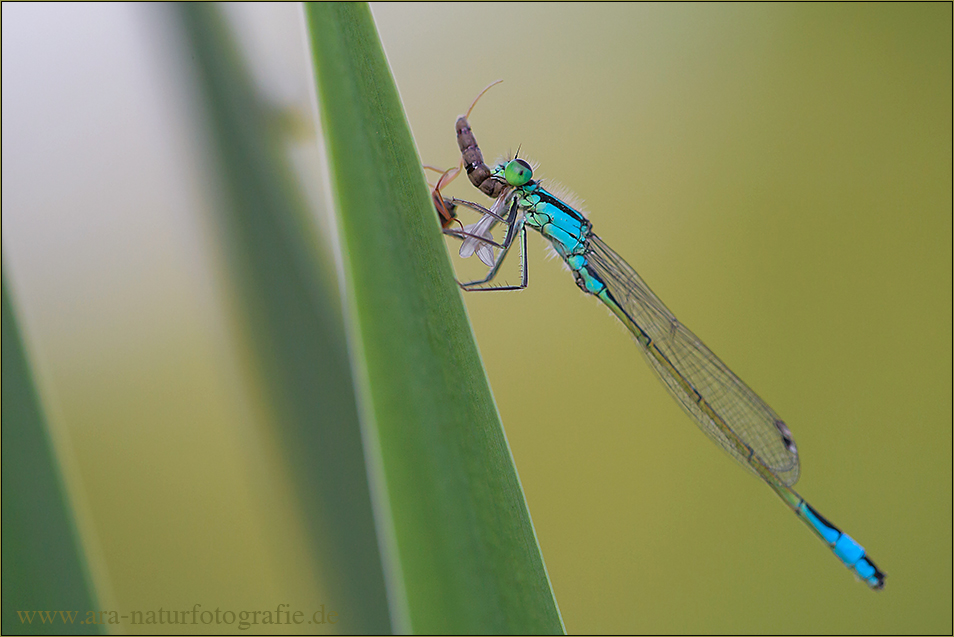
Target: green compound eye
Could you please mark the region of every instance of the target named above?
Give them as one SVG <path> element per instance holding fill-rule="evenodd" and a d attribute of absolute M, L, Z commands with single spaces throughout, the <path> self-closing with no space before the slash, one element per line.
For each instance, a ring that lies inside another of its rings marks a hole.
<path fill-rule="evenodd" d="M 533 174 L 530 165 L 522 159 L 515 159 L 508 162 L 505 168 L 504 176 L 509 185 L 516 187 L 524 186 L 531 181 Z"/>

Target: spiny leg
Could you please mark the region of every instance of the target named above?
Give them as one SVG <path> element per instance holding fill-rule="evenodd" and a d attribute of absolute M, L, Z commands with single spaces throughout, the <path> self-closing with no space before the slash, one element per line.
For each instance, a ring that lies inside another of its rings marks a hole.
<path fill-rule="evenodd" d="M 524 289 L 528 282 L 528 275 L 526 241 L 526 230 L 522 216 L 517 219 L 518 211 L 516 200 L 513 200 L 506 222 L 508 226 L 508 232 L 501 247 L 501 252 L 485 278 L 460 284 L 463 289 L 469 291 L 486 291 L 490 290 L 499 291 Z M 516 286 L 507 286 L 484 288 L 477 287 L 492 281 L 496 276 L 518 233 L 521 235 L 522 277 L 521 284 Z"/>
<path fill-rule="evenodd" d="M 527 233 L 526 228 L 521 221 L 520 225 L 521 249 L 520 247 L 522 276 L 520 285 L 495 286 L 487 287 L 467 287 L 463 284 L 460 286 L 467 291 L 512 291 L 525 289 L 528 285 L 528 256 L 526 242 Z M 496 276 L 496 266 L 493 275 L 489 275 L 485 282 Z M 502 262 L 504 254 L 502 254 L 497 262 Z M 468 285 L 476 284 L 476 282 L 465 284 Z"/>
<path fill-rule="evenodd" d="M 498 222 L 506 224 L 510 223 L 507 218 L 501 216 L 492 210 L 485 207 L 479 204 L 453 197 L 448 197 L 446 200 L 455 205 L 461 205 L 481 213 L 481 214 L 495 218 Z"/>
<path fill-rule="evenodd" d="M 451 197 L 442 199 L 444 202 L 455 207 L 462 206 L 470 208 L 498 222 L 509 225 L 510 221 L 506 218 L 500 216 L 496 213 L 476 203 Z M 458 230 L 446 228 L 442 231 L 446 235 L 461 239 L 468 238 L 475 240 L 487 245 L 502 249 L 503 245 L 487 237 L 468 232 L 465 228 Z"/>

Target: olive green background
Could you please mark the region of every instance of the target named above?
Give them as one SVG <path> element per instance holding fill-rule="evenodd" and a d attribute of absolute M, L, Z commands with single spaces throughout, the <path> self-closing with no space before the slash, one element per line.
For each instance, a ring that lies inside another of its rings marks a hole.
<path fill-rule="evenodd" d="M 802 453 L 801 495 L 865 547 L 888 576 L 886 590 L 874 594 L 853 578 L 774 496 L 700 434 L 655 378 L 626 333 L 596 301 L 585 297 L 535 236 L 530 239 L 530 288 L 520 293 L 472 294 L 465 298 L 568 632 L 759 633 L 949 633 L 952 629 L 952 54 L 950 5 L 611 5 L 389 4 L 371 6 L 424 163 L 449 167 L 458 161 L 452 123 L 486 84 L 505 79 L 479 102 L 470 120 L 488 161 L 518 150 L 539 164 L 538 176 L 560 182 L 584 200 L 597 233 L 634 266 L 666 304 L 789 423 Z M 258 609 L 284 603 L 306 610 L 333 596 L 305 559 L 310 551 L 248 359 L 215 226 L 208 219 L 217 197 L 181 43 L 162 15 L 142 7 L 3 6 L 3 259 L 102 606 L 143 610 L 166 603 Z M 233 7 L 230 14 L 260 89 L 301 130 L 287 151 L 305 180 L 317 216 L 328 199 L 315 134 L 304 36 L 297 7 Z M 450 192 L 481 200 L 462 179 Z"/>

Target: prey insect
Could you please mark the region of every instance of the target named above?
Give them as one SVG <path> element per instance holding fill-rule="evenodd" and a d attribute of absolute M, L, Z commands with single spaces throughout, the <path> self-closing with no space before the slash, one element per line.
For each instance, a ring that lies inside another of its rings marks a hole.
<path fill-rule="evenodd" d="M 494 258 L 493 248 L 503 248 L 502 244 L 494 241 L 490 231 L 495 223 L 507 221 L 495 211 L 471 202 L 441 195 L 441 188 L 454 178 L 447 179 L 449 174 L 456 176 L 461 167 L 443 170 L 430 166 L 423 166 L 426 169 L 442 173 L 437 183 L 432 186 L 432 200 L 444 233 L 462 241 L 460 255 L 466 258 L 476 253 L 482 262 L 489 266 L 493 264 Z M 476 210 L 483 215 L 480 221 L 465 227 L 457 217 L 457 208 L 462 205 Z M 460 229 L 452 227 L 455 222 Z"/>
<path fill-rule="evenodd" d="M 482 279 L 460 284 L 463 288 L 471 291 L 490 290 L 511 290 L 524 289 L 528 283 L 525 232 L 521 235 L 521 283 L 517 285 L 496 286 L 487 288 L 480 287 L 493 279 L 498 273 L 506 252 L 503 246 L 509 246 L 520 231 L 521 224 L 517 222 L 517 204 L 508 195 L 510 188 L 506 182 L 493 175 L 491 170 L 484 161 L 482 154 L 471 129 L 468 119 L 477 102 L 488 90 L 503 81 L 498 79 L 483 89 L 472 102 L 466 113 L 458 118 L 455 126 L 461 161 L 458 167 L 445 171 L 432 191 L 438 213 L 442 220 L 442 227 L 445 234 L 461 239 L 460 257 L 466 258 L 476 253 L 479 259 L 492 270 Z M 471 183 L 485 194 L 496 199 L 490 210 L 471 201 L 443 198 L 440 194 L 440 188 L 448 184 L 464 169 Z M 447 216 L 448 205 L 468 207 L 482 214 L 481 220 L 458 231 L 452 228 L 443 221 Z M 509 228 L 502 244 L 495 241 L 491 233 L 496 223 L 503 223 Z M 495 258 L 494 247 L 503 250 L 500 259 Z M 442 206 L 437 203 L 440 198 Z"/>

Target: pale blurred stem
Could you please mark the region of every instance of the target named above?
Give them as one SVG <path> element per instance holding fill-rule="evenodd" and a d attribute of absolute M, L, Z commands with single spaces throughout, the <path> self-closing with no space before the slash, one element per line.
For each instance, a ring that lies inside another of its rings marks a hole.
<path fill-rule="evenodd" d="M 217 154 L 227 202 L 219 219 L 240 311 L 257 369 L 253 380 L 264 380 L 264 389 L 287 466 L 293 477 L 299 512 L 306 524 L 316 561 L 311 566 L 325 584 L 328 598 L 320 601 L 340 614 L 339 631 L 358 633 L 391 632 L 380 557 L 372 512 L 351 372 L 336 289 L 330 289 L 321 275 L 321 259 L 314 253 L 316 225 L 307 210 L 286 159 L 279 124 L 271 120 L 243 67 L 216 5 L 190 4 L 175 5 L 193 52 L 213 147 Z"/>

